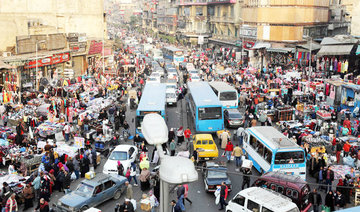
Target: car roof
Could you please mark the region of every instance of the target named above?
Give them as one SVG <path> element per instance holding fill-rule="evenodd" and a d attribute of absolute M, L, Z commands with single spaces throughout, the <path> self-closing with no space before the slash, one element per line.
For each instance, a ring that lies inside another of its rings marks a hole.
<path fill-rule="evenodd" d="M 136 146 L 132 145 L 122 144 L 118 145 L 114 148 L 113 152 L 114 151 L 127 150 L 128 150 L 132 147 L 134 147 L 136 150 Z"/>
<path fill-rule="evenodd" d="M 227 169 L 226 166 L 227 165 L 223 162 L 217 162 L 211 161 L 207 161 L 206 163 L 206 167 L 216 168 Z"/>
<path fill-rule="evenodd" d="M 94 186 L 94 187 L 105 181 L 109 179 L 113 179 L 115 178 L 110 175 L 97 175 L 92 179 L 90 180 L 86 179 L 81 182 L 82 183 L 89 185 Z"/>
<path fill-rule="evenodd" d="M 213 141 L 213 138 L 211 134 L 197 134 L 194 136 L 198 139 L 212 139 Z"/>

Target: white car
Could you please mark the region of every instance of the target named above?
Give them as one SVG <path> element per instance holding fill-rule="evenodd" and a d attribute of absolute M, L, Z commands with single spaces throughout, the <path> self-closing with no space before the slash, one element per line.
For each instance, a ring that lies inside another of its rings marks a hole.
<path fill-rule="evenodd" d="M 199 75 L 197 74 L 193 74 L 191 75 L 189 80 L 192 82 L 197 82 L 201 81 L 201 79 Z"/>
<path fill-rule="evenodd" d="M 130 167 L 132 162 L 135 162 L 138 152 L 138 150 L 136 146 L 130 145 L 119 145 L 115 147 L 115 148 L 111 153 L 103 168 L 103 173 L 106 174 L 116 174 L 118 173 L 117 169 L 118 163 L 119 160 L 124 167 L 124 171 L 126 171 L 128 167 Z"/>
<path fill-rule="evenodd" d="M 172 105 L 176 106 L 177 104 L 177 93 L 176 89 L 171 88 L 167 88 L 166 91 L 166 102 L 168 105 Z"/>

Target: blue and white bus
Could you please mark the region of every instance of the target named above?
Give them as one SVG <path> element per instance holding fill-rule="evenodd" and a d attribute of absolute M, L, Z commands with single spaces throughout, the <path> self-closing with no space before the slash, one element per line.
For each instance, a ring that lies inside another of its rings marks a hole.
<path fill-rule="evenodd" d="M 188 82 L 187 85 L 189 94 L 186 99 L 187 103 L 188 115 L 193 119 L 189 122 L 194 123 L 194 127 L 195 131 L 200 132 L 214 132 L 225 129 L 224 128 L 223 111 L 221 103 L 215 95 L 208 83 L 203 81 L 199 82 Z"/>
<path fill-rule="evenodd" d="M 160 114 L 164 119 L 165 117 L 166 93 L 166 84 L 158 83 L 146 83 L 145 87 L 144 87 L 140 102 L 136 111 L 135 132 L 135 133 L 140 135 L 142 138 L 143 136 L 141 132 L 141 124 L 145 115 L 151 113 L 156 113 Z"/>
<path fill-rule="evenodd" d="M 169 46 L 170 47 L 166 47 L 162 48 L 162 50 L 164 58 L 168 59 L 175 63 L 178 66 L 180 62 L 183 62 L 184 60 L 184 51 L 181 49 L 175 47 Z"/>
<path fill-rule="evenodd" d="M 213 90 L 216 95 L 222 104 L 224 109 L 234 108 L 238 108 L 238 93 L 236 89 L 232 86 L 225 82 L 221 81 L 214 81 L 209 83 Z"/>
<path fill-rule="evenodd" d="M 259 126 L 255 127 L 252 127 L 245 130 L 245 134 L 246 134 L 244 139 L 243 148 L 248 156 L 249 159 L 252 160 L 254 166 L 260 173 L 264 173 L 272 171 L 280 171 L 286 174 L 291 175 L 297 175 L 306 181 L 306 164 L 305 151 L 295 143 L 285 136 L 279 131 L 273 127 L 265 126 Z"/>

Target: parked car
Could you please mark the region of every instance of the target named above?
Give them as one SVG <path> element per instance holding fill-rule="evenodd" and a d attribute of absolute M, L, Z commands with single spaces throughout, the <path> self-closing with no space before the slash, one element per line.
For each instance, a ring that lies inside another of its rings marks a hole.
<path fill-rule="evenodd" d="M 240 112 L 236 109 L 226 109 L 228 110 L 224 110 L 224 125 L 228 128 L 237 128 L 241 126 L 243 122 L 243 117 Z"/>
<path fill-rule="evenodd" d="M 218 157 L 218 149 L 211 134 L 195 134 L 197 135 L 193 136 L 193 150 L 198 149 L 198 153 L 200 161 L 201 160 L 207 160 L 214 159 Z"/>
<path fill-rule="evenodd" d="M 249 212 L 256 211 L 260 212 L 260 211 L 264 212 L 265 211 L 270 212 L 274 211 L 275 212 L 300 212 L 296 205 L 288 198 L 271 190 L 264 188 L 255 187 L 251 187 L 241 191 L 235 195 L 235 197 L 231 199 L 226 207 L 226 212 L 234 212 L 245 211 Z"/>
<path fill-rule="evenodd" d="M 138 154 L 138 149 L 136 146 L 123 144 L 115 147 L 115 148 L 111 153 L 108 159 L 104 165 L 103 172 L 105 174 L 116 174 L 118 173 L 117 169 L 118 161 L 120 161 L 126 171 L 128 167 L 132 164 L 130 163 L 135 162 L 137 154 Z"/>
<path fill-rule="evenodd" d="M 225 164 L 214 162 L 206 162 L 204 168 L 205 168 L 203 173 L 204 175 L 205 192 L 214 192 L 217 190 L 217 186 L 221 186 L 221 183 L 224 181 L 226 185 L 227 185 L 229 190 L 227 191 L 231 191 L 232 187 L 231 181 L 227 173 L 227 168 Z"/>
<path fill-rule="evenodd" d="M 77 212 L 84 211 L 92 207 L 95 207 L 110 199 L 118 200 L 121 196 L 125 189 L 125 183 L 127 180 L 127 178 L 120 176 L 116 174 L 116 175 L 97 176 L 90 180 L 83 180 L 74 191 L 65 195 L 59 199 L 55 205 L 55 210 Z"/>

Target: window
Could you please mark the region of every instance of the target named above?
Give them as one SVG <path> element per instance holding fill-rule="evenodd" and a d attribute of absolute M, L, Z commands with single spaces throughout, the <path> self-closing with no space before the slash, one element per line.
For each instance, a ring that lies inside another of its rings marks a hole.
<path fill-rule="evenodd" d="M 214 141 L 213 140 L 209 140 L 209 144 L 214 144 Z"/>
<path fill-rule="evenodd" d="M 269 149 L 265 147 L 264 150 L 264 155 L 263 156 L 266 161 L 270 164 L 271 164 L 272 158 L 272 153 Z"/>
<path fill-rule="evenodd" d="M 245 197 L 241 196 L 242 195 L 237 195 L 233 200 L 233 202 L 239 205 L 244 206 L 245 201 Z"/>
<path fill-rule="evenodd" d="M 203 8 L 201 7 L 197 7 L 196 10 L 196 16 L 202 16 L 203 14 Z"/>
<path fill-rule="evenodd" d="M 201 120 L 221 119 L 222 119 L 222 108 L 220 107 L 207 107 L 205 108 L 199 108 L 198 111 L 198 119 Z"/>
<path fill-rule="evenodd" d="M 199 140 L 195 143 L 198 145 L 201 145 L 201 140 Z"/>
<path fill-rule="evenodd" d="M 293 198 L 296 199 L 299 197 L 299 193 L 295 190 L 293 190 L 292 195 Z"/>
<path fill-rule="evenodd" d="M 228 29 L 228 36 L 231 36 L 231 32 L 229 28 Z"/>
<path fill-rule="evenodd" d="M 277 187 L 277 185 L 275 184 L 271 184 L 270 187 L 271 190 L 276 191 Z"/>
<path fill-rule="evenodd" d="M 250 200 L 248 200 L 248 205 L 247 206 L 248 210 L 256 212 L 254 211 L 260 211 L 260 207 L 259 204 L 256 203 Z"/>
<path fill-rule="evenodd" d="M 113 152 L 112 152 L 109 158 L 111 160 L 115 160 L 119 161 L 119 160 L 121 161 L 129 159 L 127 157 L 127 152 L 119 151 L 115 151 Z"/>
<path fill-rule="evenodd" d="M 207 145 L 208 144 L 208 140 L 202 140 L 202 145 Z"/>
<path fill-rule="evenodd" d="M 132 146 L 129 150 L 129 156 L 130 158 L 133 154 L 135 150 Z"/>
<path fill-rule="evenodd" d="M 276 153 L 275 158 L 275 164 L 288 164 L 295 163 L 293 164 L 300 163 L 304 163 L 305 159 L 304 158 L 304 152 L 302 151 L 298 151 L 294 152 L 280 152 Z"/>
<path fill-rule="evenodd" d="M 284 190 L 284 187 L 282 186 L 277 186 L 277 192 L 283 194 Z"/>
<path fill-rule="evenodd" d="M 291 197 L 292 197 L 292 189 L 288 188 L 286 190 L 286 196 Z"/>
<path fill-rule="evenodd" d="M 252 149 L 256 149 L 257 143 L 257 139 L 251 135 L 250 138 L 250 145 L 254 148 Z"/>
<path fill-rule="evenodd" d="M 220 17 L 220 7 L 217 7 L 217 17 Z"/>
<path fill-rule="evenodd" d="M 103 185 L 102 184 L 97 186 L 96 187 L 94 191 L 96 195 L 97 194 L 103 191 Z"/>
<path fill-rule="evenodd" d="M 274 212 L 272 210 L 268 209 L 265 207 L 263 207 L 262 210 L 262 212 Z"/>
<path fill-rule="evenodd" d="M 263 156 L 264 150 L 264 146 L 261 142 L 257 142 L 256 149 L 255 149 L 260 156 Z"/>
<path fill-rule="evenodd" d="M 105 190 L 111 188 L 115 183 L 111 180 L 108 181 L 104 183 L 104 188 Z"/>

